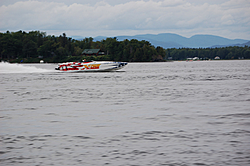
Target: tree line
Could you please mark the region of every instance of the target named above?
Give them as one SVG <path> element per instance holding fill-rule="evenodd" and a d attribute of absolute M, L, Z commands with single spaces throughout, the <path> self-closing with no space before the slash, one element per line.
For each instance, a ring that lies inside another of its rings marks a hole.
<path fill-rule="evenodd" d="M 214 59 L 217 55 L 222 59 L 250 59 L 250 47 L 246 46 L 242 47 L 206 48 L 179 48 L 165 49 L 161 47 L 155 47 L 149 42 L 144 40 L 140 41 L 136 40 L 137 39 L 119 41 L 115 38 L 106 38 L 106 40 L 96 41 L 91 37 L 81 40 L 77 40 L 67 37 L 65 33 L 59 36 L 50 35 L 46 35 L 46 32 L 34 31 L 27 32 L 23 31 L 11 32 L 7 31 L 6 33 L 0 33 L 0 54 L 1 60 L 7 60 L 11 62 L 39 62 L 40 58 L 47 62 L 78 61 L 82 59 L 93 60 L 109 60 L 116 61 L 139 62 L 165 61 L 168 60 L 184 60 L 188 58 L 198 57 L 204 59 Z M 84 49 L 100 49 L 105 52 L 105 55 L 97 56 L 91 56 L 83 57 L 82 53 Z"/>
<path fill-rule="evenodd" d="M 166 51 L 166 57 L 170 58 L 174 60 L 184 60 L 188 58 L 192 58 L 197 57 L 200 59 L 206 60 L 210 59 L 214 59 L 215 57 L 219 57 L 220 59 L 224 59 L 228 60 L 233 59 L 250 59 L 250 47 L 248 46 L 243 47 L 233 46 L 234 47 L 230 46 L 231 47 L 213 48 L 181 48 L 177 49 L 173 48 L 164 50 Z"/>

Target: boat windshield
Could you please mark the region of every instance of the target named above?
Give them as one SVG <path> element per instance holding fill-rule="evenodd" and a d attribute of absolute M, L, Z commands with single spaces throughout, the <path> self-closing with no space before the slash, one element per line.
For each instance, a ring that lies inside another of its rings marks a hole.
<path fill-rule="evenodd" d="M 93 60 L 84 60 L 81 62 L 93 62 Z"/>

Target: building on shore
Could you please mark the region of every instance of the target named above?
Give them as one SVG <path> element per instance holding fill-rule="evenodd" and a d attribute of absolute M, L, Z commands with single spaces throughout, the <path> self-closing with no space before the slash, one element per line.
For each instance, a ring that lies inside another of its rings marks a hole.
<path fill-rule="evenodd" d="M 85 49 L 82 53 L 82 55 L 89 56 L 96 56 L 105 55 L 104 51 L 103 51 L 100 49 Z"/>

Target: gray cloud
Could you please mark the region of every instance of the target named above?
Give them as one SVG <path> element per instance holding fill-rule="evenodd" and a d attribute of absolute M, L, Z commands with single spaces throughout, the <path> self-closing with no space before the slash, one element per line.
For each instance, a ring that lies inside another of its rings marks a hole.
<path fill-rule="evenodd" d="M 159 33 L 168 32 L 177 33 L 186 36 L 197 34 L 211 34 L 231 38 L 239 38 L 250 39 L 250 34 L 249 30 L 250 24 L 250 11 L 249 13 L 250 4 L 248 0 L 228 1 L 212 1 L 209 3 L 199 1 L 178 0 L 174 1 L 170 0 L 124 1 L 111 1 L 113 0 L 100 1 L 73 1 L 77 3 L 70 1 L 64 1 L 54 0 L 53 2 L 45 0 L 43 1 L 16 1 L 11 4 L 1 2 L 0 13 L 0 31 L 13 30 L 38 30 L 50 33 L 60 34 L 66 32 L 69 37 L 74 35 L 89 36 L 108 35 L 112 36 L 119 35 L 130 35 L 146 33 Z"/>

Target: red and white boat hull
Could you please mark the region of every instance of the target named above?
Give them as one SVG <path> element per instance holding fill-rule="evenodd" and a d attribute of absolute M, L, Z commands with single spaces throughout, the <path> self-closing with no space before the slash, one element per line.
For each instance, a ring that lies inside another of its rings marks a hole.
<path fill-rule="evenodd" d="M 84 62 L 85 61 L 81 62 L 69 62 L 58 64 L 58 67 L 54 68 L 57 70 L 65 72 L 79 72 L 96 71 L 109 71 L 118 70 L 126 66 L 127 64 L 127 62 L 121 62 L 103 61 L 90 61 Z"/>

